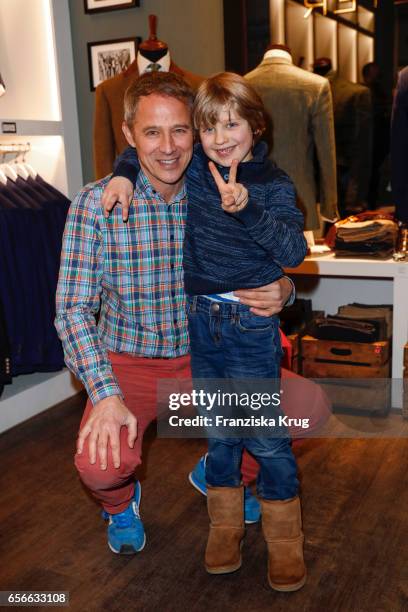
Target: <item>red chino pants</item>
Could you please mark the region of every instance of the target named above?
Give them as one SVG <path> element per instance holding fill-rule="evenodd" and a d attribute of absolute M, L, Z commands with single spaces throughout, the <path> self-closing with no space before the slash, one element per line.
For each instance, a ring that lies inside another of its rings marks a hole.
<path fill-rule="evenodd" d="M 127 441 L 128 431 L 126 427 L 121 427 L 120 440 L 120 452 L 121 462 L 119 468 L 114 468 L 110 448 L 108 450 L 108 463 L 106 471 L 101 469 L 98 456 L 96 463 L 92 465 L 89 460 L 88 445 L 87 437 L 81 455 L 75 454 L 75 463 L 81 479 L 95 498 L 107 512 L 115 514 L 123 511 L 129 504 L 133 497 L 135 480 L 134 475 L 135 470 L 141 462 L 143 435 L 150 423 L 157 417 L 157 383 L 162 379 L 191 379 L 190 362 L 190 356 L 185 356 L 172 359 L 152 359 L 140 357 L 134 357 L 127 354 L 118 354 L 109 352 L 109 357 L 112 364 L 113 370 L 123 394 L 126 406 L 134 415 L 137 419 L 137 436 L 133 448 L 129 447 Z M 81 423 L 80 428 L 84 426 L 92 410 L 92 403 L 88 400 Z"/>
<path fill-rule="evenodd" d="M 106 470 L 101 470 L 98 457 L 95 464 L 90 464 L 87 438 L 81 455 L 75 455 L 75 463 L 81 479 L 98 502 L 110 513 L 120 513 L 127 507 L 134 495 L 134 472 L 142 460 L 142 445 L 144 432 L 157 415 L 157 383 L 162 379 L 191 380 L 190 356 L 171 359 L 152 359 L 132 356 L 125 354 L 109 353 L 113 369 L 125 398 L 125 404 L 137 419 L 137 436 L 133 449 L 129 448 L 127 441 L 127 427 L 122 427 L 120 436 L 121 462 L 119 469 L 114 467 L 110 450 L 108 448 L 108 465 Z M 316 384 L 283 369 L 282 379 L 298 379 L 303 381 L 302 392 L 302 401 L 300 401 L 295 387 L 289 386 L 284 411 L 290 416 L 300 417 L 299 411 L 310 417 L 312 431 L 327 419 L 330 413 L 328 400 L 320 388 Z M 243 483 L 248 486 L 257 476 L 260 467 L 253 457 L 244 451 L 241 468 Z M 80 427 L 84 426 L 92 410 L 92 404 L 88 399 Z M 294 427 L 290 433 L 295 436 L 302 433 Z"/>

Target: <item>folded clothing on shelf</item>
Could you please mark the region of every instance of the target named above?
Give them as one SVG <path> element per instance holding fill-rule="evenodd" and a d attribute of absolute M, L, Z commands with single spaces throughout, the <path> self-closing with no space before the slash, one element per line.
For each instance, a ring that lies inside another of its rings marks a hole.
<path fill-rule="evenodd" d="M 374 342 L 378 340 L 380 333 L 377 323 L 372 321 L 356 320 L 345 318 L 338 316 L 328 316 L 326 317 L 319 317 L 314 320 L 309 327 L 309 333 L 315 338 L 325 340 L 340 340 L 350 342 Z"/>
<path fill-rule="evenodd" d="M 391 257 L 394 252 L 398 234 L 398 227 L 392 216 L 388 214 L 371 212 L 366 212 L 348 217 L 335 223 L 329 232 L 326 238 L 327 244 L 334 250 L 337 257 L 358 257 L 384 259 Z"/>
<path fill-rule="evenodd" d="M 362 319 L 365 320 L 375 320 L 379 322 L 383 322 L 380 329 L 384 329 L 384 337 L 380 337 L 379 340 L 385 340 L 392 337 L 392 324 L 393 326 L 392 314 L 393 310 L 392 305 L 370 305 L 355 303 L 339 306 L 337 314 L 343 317 L 358 320 Z"/>
<path fill-rule="evenodd" d="M 381 243 L 373 243 L 369 241 L 364 242 L 354 243 L 352 248 L 344 243 L 340 240 L 336 240 L 334 249 L 336 258 L 364 258 L 385 260 L 391 258 L 395 250 L 395 242 Z"/>
<path fill-rule="evenodd" d="M 320 316 L 316 317 L 308 326 L 308 333 L 315 338 L 327 340 L 335 340 L 353 342 L 375 342 L 387 340 L 392 336 L 392 305 L 369 305 L 357 303 L 344 305 L 339 307 L 336 315 Z"/>

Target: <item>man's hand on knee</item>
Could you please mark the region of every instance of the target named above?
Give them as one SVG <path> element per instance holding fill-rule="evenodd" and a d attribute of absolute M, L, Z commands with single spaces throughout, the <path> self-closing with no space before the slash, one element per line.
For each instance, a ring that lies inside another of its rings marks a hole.
<path fill-rule="evenodd" d="M 122 426 L 126 426 L 128 430 L 128 445 L 132 449 L 137 435 L 137 422 L 136 418 L 128 409 L 125 405 L 120 396 L 114 395 L 103 399 L 95 405 L 86 423 L 79 433 L 77 444 L 77 453 L 81 455 L 85 441 L 88 436 L 89 460 L 91 464 L 95 464 L 98 455 L 101 469 L 107 470 L 108 444 L 111 448 L 114 467 L 119 469 L 120 465 L 120 431 Z"/>
<path fill-rule="evenodd" d="M 241 303 L 250 306 L 250 309 L 254 314 L 262 316 L 270 316 L 279 313 L 283 308 L 290 297 L 294 288 L 293 284 L 290 279 L 284 276 L 278 280 L 262 287 L 250 289 L 246 289 L 234 291 L 235 295 L 240 298 Z"/>

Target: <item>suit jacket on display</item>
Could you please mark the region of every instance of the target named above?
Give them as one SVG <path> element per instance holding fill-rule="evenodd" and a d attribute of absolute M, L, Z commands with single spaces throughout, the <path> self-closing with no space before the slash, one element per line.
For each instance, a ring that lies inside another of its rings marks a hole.
<path fill-rule="evenodd" d="M 264 59 L 258 67 L 245 76 L 261 96 L 273 123 L 273 142 L 272 157 L 279 167 L 286 171 L 295 184 L 301 207 L 305 215 L 305 230 L 318 229 L 319 221 L 316 204 L 320 202 L 320 211 L 325 218 L 332 219 L 338 216 L 337 203 L 336 164 L 333 113 L 331 93 L 328 81 L 324 78 L 294 66 L 289 59 L 278 57 Z M 319 185 L 316 180 L 315 163 L 315 151 L 317 155 L 319 174 Z"/>
<path fill-rule="evenodd" d="M 333 102 L 336 144 L 337 165 L 346 169 L 348 173 L 348 179 L 345 191 L 345 205 L 349 206 L 367 199 L 371 169 L 372 153 L 372 107 L 370 90 L 364 86 L 347 80 L 332 72 L 327 75 L 331 87 Z"/>
<path fill-rule="evenodd" d="M 136 65 L 132 65 L 131 69 L 103 82 L 96 87 L 95 98 L 94 137 L 94 168 L 96 181 L 112 172 L 115 159 L 128 145 L 122 131 L 124 94 L 131 83 L 140 76 Z M 172 62 L 169 70 L 183 77 L 193 90 L 197 89 L 203 78 L 181 69 Z"/>

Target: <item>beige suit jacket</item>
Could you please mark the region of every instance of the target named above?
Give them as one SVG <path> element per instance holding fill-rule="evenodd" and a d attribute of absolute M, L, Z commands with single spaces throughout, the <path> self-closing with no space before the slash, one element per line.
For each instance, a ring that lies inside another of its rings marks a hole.
<path fill-rule="evenodd" d="M 130 69 L 114 77 L 103 82 L 96 87 L 95 97 L 94 132 L 93 143 L 95 180 L 102 178 L 112 172 L 115 159 L 128 145 L 122 131 L 124 94 L 131 83 L 140 77 L 135 63 Z M 192 89 L 196 90 L 204 78 L 181 69 L 172 62 L 170 66 L 170 71 L 182 76 Z"/>
<path fill-rule="evenodd" d="M 272 119 L 273 146 L 271 156 L 274 160 L 292 179 L 296 188 L 300 205 L 305 215 L 305 229 L 309 230 L 319 228 L 319 221 L 316 204 L 320 203 L 321 214 L 330 220 L 338 216 L 337 203 L 336 160 L 332 97 L 328 80 L 324 78 L 294 66 L 287 58 L 269 58 L 263 60 L 260 65 L 245 76 L 261 96 L 266 108 Z M 315 157 L 318 165 L 318 182 L 316 178 Z"/>

